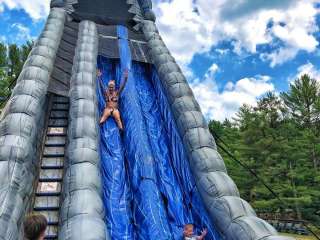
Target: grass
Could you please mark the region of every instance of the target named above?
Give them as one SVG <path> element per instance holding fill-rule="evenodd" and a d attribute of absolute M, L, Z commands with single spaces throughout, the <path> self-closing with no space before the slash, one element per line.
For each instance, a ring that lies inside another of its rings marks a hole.
<path fill-rule="evenodd" d="M 306 236 L 300 235 L 290 234 L 282 233 L 281 235 L 294 237 L 295 239 L 300 240 L 316 240 L 316 238 L 312 236 Z"/>

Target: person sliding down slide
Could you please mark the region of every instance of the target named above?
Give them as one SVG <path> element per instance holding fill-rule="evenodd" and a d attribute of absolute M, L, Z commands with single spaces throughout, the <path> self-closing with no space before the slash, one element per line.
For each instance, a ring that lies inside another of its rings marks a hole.
<path fill-rule="evenodd" d="M 123 130 L 123 126 L 120 113 L 118 109 L 118 105 L 119 97 L 122 91 L 123 91 L 128 79 L 128 70 L 124 70 L 126 71 L 123 74 L 124 80 L 121 85 L 119 89 L 120 90 L 116 90 L 115 82 L 116 81 L 112 80 L 109 81 L 107 90 L 105 92 L 106 102 L 106 106 L 104 110 L 103 114 L 100 120 L 100 124 L 102 124 L 111 116 L 114 118 L 118 126 L 118 127 L 121 131 Z M 101 77 L 102 74 L 100 70 L 98 70 L 98 77 Z"/>

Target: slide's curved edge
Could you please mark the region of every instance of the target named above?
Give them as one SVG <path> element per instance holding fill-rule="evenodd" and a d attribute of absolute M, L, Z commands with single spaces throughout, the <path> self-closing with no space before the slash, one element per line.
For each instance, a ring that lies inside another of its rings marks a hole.
<path fill-rule="evenodd" d="M 99 142 L 98 113 L 96 90 L 96 68 L 98 49 L 98 36 L 96 24 L 90 21 L 82 21 L 79 26 L 78 38 L 72 71 L 70 95 L 70 105 L 67 156 L 67 160 L 68 164 L 65 172 L 62 199 L 62 204 L 60 212 L 60 221 L 61 227 L 59 233 L 59 239 L 69 240 L 76 239 L 91 239 L 102 240 L 109 239 L 106 233 L 106 227 L 104 221 L 104 209 L 101 197 L 102 191 L 100 169 Z"/>
<path fill-rule="evenodd" d="M 223 239 L 234 240 L 243 240 L 247 239 L 258 240 L 269 240 L 273 239 L 284 240 L 294 239 L 289 237 L 279 236 L 276 230 L 269 224 L 265 221 L 257 217 L 254 211 L 246 201 L 240 198 L 238 189 L 233 181 L 226 172 L 223 160 L 217 151 L 215 141 L 210 132 L 203 116 L 199 105 L 195 99 L 193 93 L 180 69 L 161 38 L 154 21 L 144 20 L 142 29 L 148 45 L 150 56 L 158 73 L 164 91 L 171 106 L 171 110 L 178 127 L 178 130 L 185 146 L 192 172 L 195 178 L 197 186 L 212 222 L 218 229 Z"/>
<path fill-rule="evenodd" d="M 42 135 L 44 130 L 45 114 L 47 107 L 47 90 L 56 55 L 63 32 L 66 15 L 65 10 L 57 8 L 52 8 L 44 28 L 40 36 L 36 42 L 24 65 L 15 87 L 5 109 L 0 125 L 0 229 L 0 239 L 10 240 L 19 238 L 21 223 L 25 214 L 31 203 L 31 198 L 33 191 L 33 184 L 37 174 L 38 161 L 42 142 Z"/>

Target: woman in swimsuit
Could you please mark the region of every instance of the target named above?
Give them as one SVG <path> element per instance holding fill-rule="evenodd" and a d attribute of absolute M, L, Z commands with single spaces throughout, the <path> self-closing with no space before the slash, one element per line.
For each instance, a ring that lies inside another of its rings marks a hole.
<path fill-rule="evenodd" d="M 106 101 L 106 106 L 104 110 L 103 114 L 100 120 L 100 124 L 103 124 L 111 115 L 115 120 L 116 122 L 118 127 L 121 131 L 123 130 L 123 126 L 120 113 L 118 109 L 118 105 L 119 97 L 122 91 L 123 91 L 128 79 L 128 70 L 125 70 L 124 75 L 124 80 L 119 89 L 120 90 L 116 90 L 115 82 L 114 80 L 110 80 L 108 84 L 108 88 L 105 93 Z M 98 74 L 99 78 L 101 76 L 101 72 L 99 71 L 98 70 Z"/>

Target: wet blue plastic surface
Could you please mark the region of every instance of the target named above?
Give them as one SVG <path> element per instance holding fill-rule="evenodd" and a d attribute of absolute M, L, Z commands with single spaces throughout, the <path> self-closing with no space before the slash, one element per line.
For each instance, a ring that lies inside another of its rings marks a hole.
<path fill-rule="evenodd" d="M 192 217 L 191 223 L 193 223 L 198 234 L 204 228 L 208 228 L 208 234 L 206 239 L 219 240 L 220 238 L 218 233 L 210 221 L 203 204 L 199 193 L 195 185 L 195 182 L 191 173 L 186 153 L 185 152 L 182 141 L 179 135 L 169 104 L 162 88 L 162 86 L 157 73 L 154 68 L 152 68 L 149 77 L 154 88 L 154 98 L 157 99 L 157 104 L 161 118 L 161 123 L 167 135 L 167 145 L 170 153 L 171 161 L 171 166 L 178 182 L 178 186 L 181 190 L 183 194 L 183 203 L 187 206 L 189 211 L 191 211 Z"/>
<path fill-rule="evenodd" d="M 106 211 L 106 220 L 110 236 L 114 239 L 134 239 L 133 232 L 132 220 L 130 203 L 132 198 L 129 189 L 126 174 L 123 148 L 119 131 L 113 118 L 109 118 L 109 120 L 104 124 L 100 126 L 100 147 L 103 183 L 103 198 Z M 98 65 L 103 74 L 97 85 L 98 87 L 97 91 L 98 97 L 99 112 L 101 116 L 105 107 L 105 99 L 103 91 L 105 90 L 109 80 L 118 78 L 116 71 L 119 64 L 108 62 L 100 57 L 98 60 L 99 65 Z"/>
<path fill-rule="evenodd" d="M 198 193 L 195 188 L 181 140 L 178 134 L 166 99 L 164 95 L 156 73 L 150 66 L 131 62 L 130 50 L 128 46 L 126 29 L 118 26 L 119 45 L 121 59 L 120 63 L 99 56 L 98 63 L 99 68 L 103 70 L 103 83 L 105 87 L 110 79 L 115 79 L 119 87 L 122 72 L 126 69 L 131 69 L 128 82 L 120 98 L 120 109 L 125 129 L 121 140 L 120 134 L 112 117 L 101 127 L 101 146 L 102 168 L 104 187 L 104 202 L 107 210 L 106 221 L 112 239 L 182 239 L 183 226 L 187 223 L 193 223 L 198 231 L 206 226 L 210 230 L 206 239 L 219 239 L 214 229 L 210 224 Z M 102 113 L 105 104 L 101 83 L 98 92 L 100 113 Z"/>

